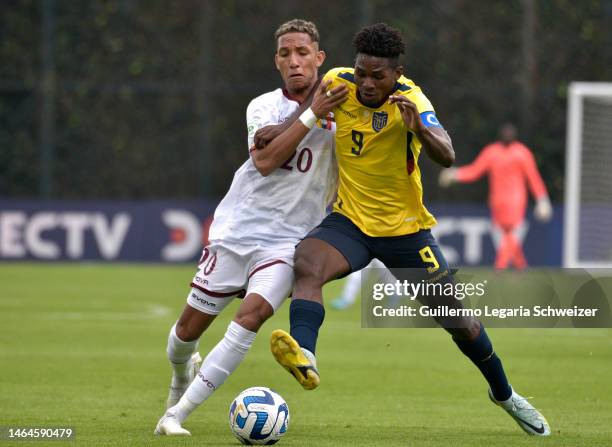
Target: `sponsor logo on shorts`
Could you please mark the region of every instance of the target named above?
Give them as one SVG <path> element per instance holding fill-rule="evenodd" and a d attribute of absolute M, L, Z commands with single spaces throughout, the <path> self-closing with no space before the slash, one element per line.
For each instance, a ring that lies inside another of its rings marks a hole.
<path fill-rule="evenodd" d="M 200 278 L 196 276 L 195 278 L 195 282 L 202 284 L 208 284 L 208 280 Z"/>
<path fill-rule="evenodd" d="M 207 379 L 205 378 L 201 372 L 198 372 L 198 376 L 203 382 L 207 387 L 213 390 L 216 390 L 216 386 L 211 382 Z"/>
<path fill-rule="evenodd" d="M 214 307 L 216 307 L 216 303 L 210 302 L 205 299 L 200 297 L 194 293 L 191 294 L 191 295 L 193 299 L 207 306 Z"/>

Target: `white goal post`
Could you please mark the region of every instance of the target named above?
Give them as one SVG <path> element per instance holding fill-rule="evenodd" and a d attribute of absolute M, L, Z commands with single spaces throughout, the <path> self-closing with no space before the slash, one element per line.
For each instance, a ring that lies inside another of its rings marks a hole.
<path fill-rule="evenodd" d="M 612 83 L 594 82 L 575 82 L 570 84 L 567 119 L 566 169 L 565 194 L 563 266 L 569 268 L 612 268 Z"/>

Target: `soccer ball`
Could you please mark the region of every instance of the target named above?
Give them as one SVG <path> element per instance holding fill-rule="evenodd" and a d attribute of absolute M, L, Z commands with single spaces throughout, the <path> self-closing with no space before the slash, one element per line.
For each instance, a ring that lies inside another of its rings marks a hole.
<path fill-rule="evenodd" d="M 270 445 L 276 443 L 287 431 L 290 417 L 288 405 L 282 397 L 271 389 L 264 387 L 252 387 L 241 392 L 234 400 L 230 406 L 229 417 L 229 422 L 232 432 L 242 444 L 253 445 Z"/>

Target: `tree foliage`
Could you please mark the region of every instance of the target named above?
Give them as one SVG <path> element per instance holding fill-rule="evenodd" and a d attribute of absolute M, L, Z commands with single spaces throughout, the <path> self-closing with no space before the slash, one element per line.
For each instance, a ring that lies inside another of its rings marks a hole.
<path fill-rule="evenodd" d="M 323 68 L 353 65 L 352 36 L 363 24 L 384 21 L 403 30 L 408 50 L 403 61 L 408 76 L 421 85 L 453 139 L 459 165 L 471 161 L 485 144 L 495 139 L 500 123 L 510 120 L 520 125 L 523 140 L 530 146 L 554 198 L 560 199 L 563 187 L 567 88 L 570 81 L 608 81 L 612 79 L 612 0 L 534 0 L 535 22 L 530 40 L 525 37 L 526 6 L 531 1 L 439 0 L 435 2 L 387 0 L 284 2 L 245 0 L 211 1 L 116 0 L 70 2 L 43 0 L 10 0 L 0 8 L 0 196 L 38 197 L 40 188 L 43 113 L 49 113 L 53 131 L 47 145 L 53 149 L 52 196 L 59 198 L 124 198 L 221 196 L 228 188 L 234 171 L 247 158 L 245 110 L 250 99 L 281 84 L 273 63 L 275 28 L 284 20 L 299 16 L 317 22 L 328 57 Z M 423 159 L 423 176 L 427 200 L 482 200 L 486 195 L 486 183 L 441 192 L 435 184 L 439 169 Z M 50 42 L 50 59 L 44 59 L 44 40 Z M 52 112 L 41 107 L 45 98 L 53 102 Z M 535 61 L 530 70 L 525 66 L 526 56 Z M 51 88 L 45 88 L 45 74 L 50 75 Z"/>

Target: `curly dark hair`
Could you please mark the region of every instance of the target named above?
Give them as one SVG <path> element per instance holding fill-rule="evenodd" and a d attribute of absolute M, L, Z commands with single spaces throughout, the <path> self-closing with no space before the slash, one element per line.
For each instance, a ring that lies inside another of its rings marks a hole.
<path fill-rule="evenodd" d="M 388 58 L 397 61 L 400 55 L 405 52 L 405 46 L 400 31 L 384 23 L 378 23 L 362 28 L 355 36 L 353 40 L 353 45 L 358 53 L 362 53 L 372 56 Z"/>

